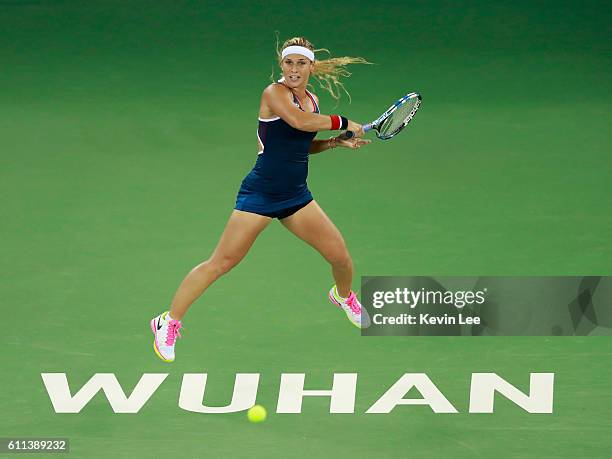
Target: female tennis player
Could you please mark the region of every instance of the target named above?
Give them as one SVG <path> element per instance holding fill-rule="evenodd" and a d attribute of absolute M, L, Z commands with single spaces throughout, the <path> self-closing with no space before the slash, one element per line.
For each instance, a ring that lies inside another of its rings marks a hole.
<path fill-rule="evenodd" d="M 181 321 L 190 306 L 212 283 L 239 263 L 260 234 L 275 217 L 290 231 L 313 247 L 329 262 L 335 283 L 329 292 L 329 298 L 333 304 L 343 309 L 352 323 L 358 327 L 369 327 L 369 319 L 352 289 L 353 263 L 342 236 L 336 227 L 313 198 L 307 186 L 308 160 L 310 154 L 316 154 L 338 147 L 357 149 L 371 141 L 360 138 L 363 133 L 362 126 L 342 116 L 319 114 L 318 98 L 306 88 L 312 75 L 336 100 L 344 87 L 338 78 L 350 76 L 345 65 L 355 63 L 368 63 L 364 59 L 347 57 L 316 60 L 314 47 L 307 39 L 298 37 L 286 41 L 277 51 L 283 78 L 265 88 L 262 95 L 259 112 L 258 143 L 258 156 L 254 167 L 243 181 L 237 196 L 236 204 L 217 246 L 209 259 L 196 266 L 184 279 L 173 298 L 170 310 L 152 319 L 150 325 L 154 335 L 154 351 L 164 362 L 172 362 L 175 358 L 175 343 L 182 325 Z M 334 137 L 315 141 L 316 132 L 328 130 L 350 130 L 356 134 L 350 140 Z"/>

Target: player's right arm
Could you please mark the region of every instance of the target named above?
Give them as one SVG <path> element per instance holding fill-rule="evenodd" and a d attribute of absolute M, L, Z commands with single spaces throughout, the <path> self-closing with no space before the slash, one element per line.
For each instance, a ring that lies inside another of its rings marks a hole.
<path fill-rule="evenodd" d="M 332 129 L 332 122 L 330 116 L 302 111 L 293 104 L 291 91 L 283 85 L 277 84 L 270 84 L 264 91 L 262 95 L 262 104 L 266 106 L 275 116 L 279 116 L 293 128 L 308 132 L 314 132 Z M 347 129 L 357 133 L 361 132 L 362 126 L 348 119 L 348 125 Z"/>

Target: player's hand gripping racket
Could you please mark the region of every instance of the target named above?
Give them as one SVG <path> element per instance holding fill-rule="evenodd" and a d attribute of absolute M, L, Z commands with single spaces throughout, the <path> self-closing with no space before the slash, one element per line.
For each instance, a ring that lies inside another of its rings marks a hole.
<path fill-rule="evenodd" d="M 363 125 L 364 132 L 374 129 L 378 138 L 382 140 L 387 140 L 398 134 L 412 119 L 416 113 L 421 103 L 421 96 L 417 93 L 411 93 L 402 97 L 390 107 L 378 118 L 373 122 Z M 339 137 L 343 139 L 349 139 L 354 136 L 354 132 L 347 131 Z"/>

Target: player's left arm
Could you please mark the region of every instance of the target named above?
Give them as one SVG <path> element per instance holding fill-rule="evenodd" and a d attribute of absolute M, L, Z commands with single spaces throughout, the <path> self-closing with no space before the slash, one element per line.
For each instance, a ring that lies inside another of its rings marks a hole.
<path fill-rule="evenodd" d="M 311 143 L 309 150 L 309 154 L 315 154 L 338 147 L 338 146 L 353 149 L 357 149 L 364 145 L 371 143 L 371 140 L 365 139 L 358 137 L 346 140 L 340 138 L 340 136 L 338 136 L 325 139 L 314 139 Z M 315 94 L 311 93 L 315 99 L 320 108 L 318 97 Z"/>

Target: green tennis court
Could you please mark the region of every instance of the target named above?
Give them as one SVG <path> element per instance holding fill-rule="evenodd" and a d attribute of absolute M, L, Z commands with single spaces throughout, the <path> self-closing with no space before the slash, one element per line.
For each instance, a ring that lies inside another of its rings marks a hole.
<path fill-rule="evenodd" d="M 315 198 L 343 233 L 356 266 L 355 289 L 361 276 L 513 276 L 612 275 L 611 146 L 612 6 L 604 1 L 424 2 L 327 3 L 159 1 L 0 1 L 0 173 L 2 254 L 0 285 L 3 322 L 3 368 L 0 374 L 0 437 L 69 437 L 72 457 L 331 457 L 489 458 L 610 457 L 612 339 L 608 336 L 561 337 L 363 337 L 326 298 L 333 282 L 326 261 L 275 221 L 265 230 L 243 262 L 211 287 L 186 316 L 174 364 L 164 364 L 153 353 L 149 319 L 165 310 L 186 272 L 210 255 L 233 207 L 238 186 L 255 161 L 258 100 L 275 66 L 275 29 L 282 39 L 302 35 L 334 56 L 362 56 L 376 65 L 354 67 L 346 85 L 353 99 L 335 102 L 315 85 L 323 113 L 340 113 L 362 122 L 370 121 L 403 93 L 419 91 L 424 104 L 407 130 L 388 142 L 376 141 L 360 150 L 336 149 L 310 158 L 309 185 Z M 73 394 L 96 373 L 114 373 L 128 396 L 144 372 L 170 374 L 138 414 L 115 414 L 101 391 L 77 414 L 55 413 L 40 373 L 66 373 Z M 527 392 L 530 373 L 555 372 L 554 413 L 532 415 L 500 396 L 493 414 L 469 414 L 470 376 L 477 372 L 493 372 Z M 261 373 L 257 401 L 268 409 L 267 421 L 249 424 L 244 413 L 196 414 L 178 408 L 181 380 L 186 373 L 208 373 L 205 404 L 223 406 L 230 402 L 236 373 Z M 306 397 L 300 414 L 275 414 L 281 373 L 306 373 L 306 389 L 330 389 L 334 373 L 358 373 L 355 414 L 329 414 L 329 397 Z M 426 373 L 460 413 L 435 415 L 428 406 L 399 406 L 385 416 L 364 413 L 403 373 Z"/>

